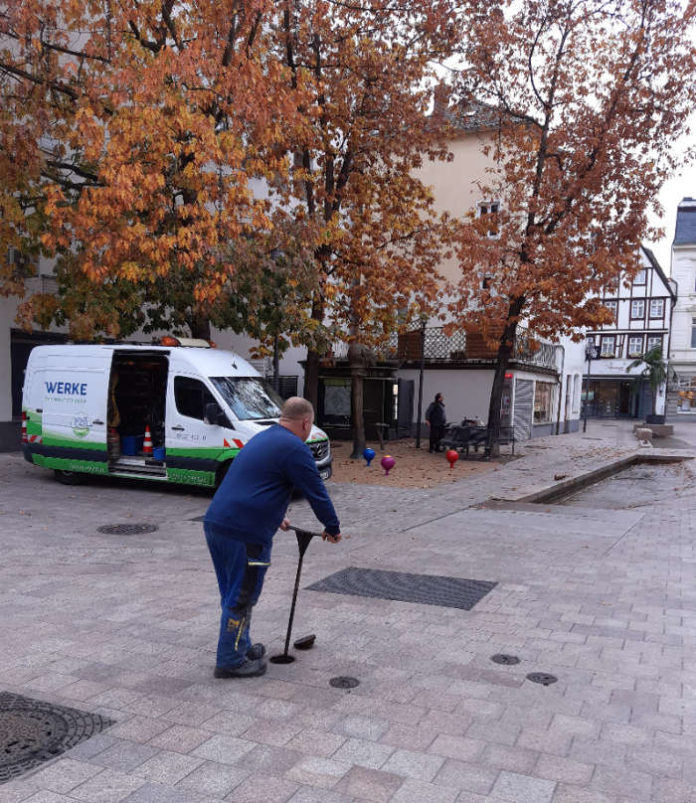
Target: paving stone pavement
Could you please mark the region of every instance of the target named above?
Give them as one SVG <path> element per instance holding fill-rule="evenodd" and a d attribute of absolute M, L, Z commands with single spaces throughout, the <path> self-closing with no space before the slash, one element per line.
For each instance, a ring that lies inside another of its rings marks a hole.
<path fill-rule="evenodd" d="M 187 489 L 101 481 L 67 489 L 14 453 L 0 456 L 0 689 L 105 715 L 116 724 L 21 778 L 0 785 L 0 803 L 211 803 L 215 801 L 287 803 L 479 803 L 619 803 L 696 801 L 696 597 L 694 540 L 696 465 L 641 465 L 559 504 L 525 502 L 531 494 L 631 456 L 649 454 L 696 456 L 696 429 L 681 424 L 665 450 L 640 448 L 626 423 L 591 422 L 586 432 L 517 444 L 518 459 L 445 487 L 413 490 L 361 485 L 329 485 L 347 536 L 340 545 L 313 543 L 307 552 L 294 632 L 317 634 L 316 646 L 286 666 L 270 664 L 265 678 L 223 682 L 212 678 L 218 619 L 217 591 L 198 518 L 211 497 Z M 470 611 L 305 590 L 312 583 L 348 566 L 496 581 L 498 585 Z M 254 637 L 265 642 L 271 654 L 282 649 L 298 552 L 291 534 L 278 534 L 264 593 L 255 613 Z M 97 526 L 130 522 L 156 522 L 158 532 L 136 536 L 100 535 Z M 299 525 L 316 526 L 305 502 L 292 505 L 291 518 Z M 338 675 L 355 676 L 361 684 L 353 690 L 332 689 L 327 681 Z M 552 673 L 558 682 L 544 687 L 525 679 L 530 672 Z M 494 653 L 515 654 L 521 663 L 508 666 L 490 662 Z"/>

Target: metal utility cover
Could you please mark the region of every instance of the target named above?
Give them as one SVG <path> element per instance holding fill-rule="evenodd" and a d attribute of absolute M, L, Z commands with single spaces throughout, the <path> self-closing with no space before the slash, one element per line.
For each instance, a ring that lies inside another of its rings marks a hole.
<path fill-rule="evenodd" d="M 124 524 L 104 525 L 97 528 L 97 531 L 103 534 L 124 535 L 129 535 L 146 534 L 154 532 L 158 530 L 158 526 L 153 524 L 143 523 L 126 523 Z"/>
<path fill-rule="evenodd" d="M 5 692 L 0 692 L 0 784 L 12 780 L 44 762 L 54 758 L 114 723 L 105 717 Z"/>
<path fill-rule="evenodd" d="M 496 582 L 447 577 L 348 567 L 308 587 L 311 590 L 350 595 L 370 597 L 469 610 L 497 585 Z"/>

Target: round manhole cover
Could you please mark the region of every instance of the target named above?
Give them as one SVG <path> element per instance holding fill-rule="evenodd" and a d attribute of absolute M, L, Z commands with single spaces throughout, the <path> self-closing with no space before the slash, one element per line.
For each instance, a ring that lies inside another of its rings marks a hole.
<path fill-rule="evenodd" d="M 528 680 L 532 682 L 547 686 L 557 682 L 558 678 L 551 674 L 540 672 L 531 673 L 526 676 Z"/>
<path fill-rule="evenodd" d="M 347 676 L 338 676 L 330 679 L 329 683 L 331 687 L 342 689 L 351 689 L 357 687 L 360 681 L 355 678 Z"/>
<path fill-rule="evenodd" d="M 0 785 L 63 753 L 113 723 L 102 717 L 5 692 L 0 692 Z"/>
<path fill-rule="evenodd" d="M 496 654 L 491 657 L 491 659 L 494 663 L 504 665 L 515 665 L 520 663 L 520 659 L 516 656 L 508 654 Z"/>
<path fill-rule="evenodd" d="M 158 530 L 158 526 L 153 524 L 141 523 L 134 523 L 132 524 L 123 524 L 105 525 L 98 528 L 98 532 L 105 534 L 116 535 L 132 535 L 152 533 Z"/>

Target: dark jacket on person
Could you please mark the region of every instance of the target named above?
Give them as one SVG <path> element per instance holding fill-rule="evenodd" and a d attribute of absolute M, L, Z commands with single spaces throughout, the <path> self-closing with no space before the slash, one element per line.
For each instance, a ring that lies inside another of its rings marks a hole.
<path fill-rule="evenodd" d="M 205 522 L 213 524 L 235 539 L 256 544 L 269 544 L 285 516 L 291 497 L 292 489 L 296 488 L 304 494 L 316 516 L 331 536 L 340 533 L 340 524 L 309 447 L 290 431 L 279 425 L 273 425 L 255 436 L 240 450 L 215 494 L 205 516 Z"/>
<path fill-rule="evenodd" d="M 446 423 L 445 406 L 443 402 L 439 401 L 433 401 L 427 409 L 425 416 L 426 420 L 430 423 L 431 426 L 442 426 Z"/>

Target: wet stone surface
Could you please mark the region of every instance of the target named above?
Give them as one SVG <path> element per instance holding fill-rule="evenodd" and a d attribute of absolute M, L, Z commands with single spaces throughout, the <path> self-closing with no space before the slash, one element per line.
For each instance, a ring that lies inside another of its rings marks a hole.
<path fill-rule="evenodd" d="M 590 508 L 601 508 L 618 510 L 644 507 L 668 500 L 684 493 L 692 493 L 696 487 L 695 468 L 690 460 L 682 463 L 658 464 L 637 464 L 582 490 L 557 503 L 564 506 L 574 506 Z"/>

